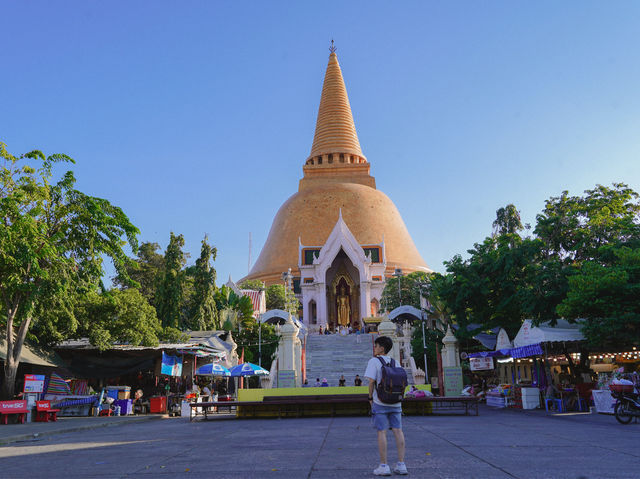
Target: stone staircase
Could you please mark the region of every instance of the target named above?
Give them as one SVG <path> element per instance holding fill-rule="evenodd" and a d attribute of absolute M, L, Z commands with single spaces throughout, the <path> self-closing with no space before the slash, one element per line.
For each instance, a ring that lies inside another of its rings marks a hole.
<path fill-rule="evenodd" d="M 363 385 L 369 384 L 364 378 L 364 374 L 368 360 L 373 356 L 373 341 L 376 336 L 369 334 L 358 335 L 354 334 L 343 336 L 337 334 L 327 335 L 311 334 L 307 335 L 306 354 L 307 379 L 310 386 L 316 385 L 316 378 L 326 378 L 330 386 L 338 386 L 338 382 L 341 375 L 345 376 L 347 386 L 353 386 L 355 375 L 359 374 L 363 381 Z M 409 383 L 414 384 L 410 369 L 406 369 Z"/>

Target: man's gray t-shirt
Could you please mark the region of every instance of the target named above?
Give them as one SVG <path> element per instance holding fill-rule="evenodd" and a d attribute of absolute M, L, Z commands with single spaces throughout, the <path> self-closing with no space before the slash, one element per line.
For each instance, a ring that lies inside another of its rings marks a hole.
<path fill-rule="evenodd" d="M 385 355 L 386 356 L 379 356 L 371 358 L 368 362 L 364 375 L 366 378 L 373 379 L 377 384 L 381 382 L 382 376 L 382 365 L 378 358 L 382 358 L 386 364 L 389 364 L 391 359 L 390 357 Z M 401 402 L 389 404 L 384 403 L 379 400 L 378 397 L 376 388 L 374 388 L 373 393 L 373 402 L 381 406 L 401 408 Z"/>

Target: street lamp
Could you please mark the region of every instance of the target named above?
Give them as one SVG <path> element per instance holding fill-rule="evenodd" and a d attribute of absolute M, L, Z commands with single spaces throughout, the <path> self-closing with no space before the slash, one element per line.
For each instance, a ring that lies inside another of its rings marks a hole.
<path fill-rule="evenodd" d="M 400 279 L 403 275 L 402 269 L 398 268 L 396 268 L 392 276 L 397 277 L 398 279 L 398 289 L 399 303 L 400 307 L 402 305 L 401 292 L 401 288 Z"/>
<path fill-rule="evenodd" d="M 291 272 L 291 268 L 288 268 L 288 271 L 282 273 L 282 279 L 285 284 L 284 283 L 285 289 L 285 308 L 287 312 L 291 312 L 289 310 L 289 289 L 291 289 L 291 281 L 293 277 Z"/>
<path fill-rule="evenodd" d="M 419 288 L 421 312 L 422 332 L 423 351 L 424 357 L 425 383 L 428 384 L 429 382 L 427 362 L 426 337 L 425 336 L 425 323 L 428 319 L 428 309 L 425 307 L 423 307 L 423 288 L 429 290 L 432 284 L 429 283 L 419 283 Z"/>

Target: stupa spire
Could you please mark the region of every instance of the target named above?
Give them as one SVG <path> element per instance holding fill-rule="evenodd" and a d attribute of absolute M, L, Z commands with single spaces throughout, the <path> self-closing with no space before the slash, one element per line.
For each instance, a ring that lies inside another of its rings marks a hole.
<path fill-rule="evenodd" d="M 326 70 L 321 97 L 313 143 L 306 165 L 315 165 L 319 159 L 326 155 L 332 155 L 331 163 L 335 164 L 344 163 L 362 163 L 367 162 L 361 150 L 346 90 L 336 52 L 336 48 L 332 39 L 328 65 Z M 327 164 L 325 156 L 325 161 L 319 164 Z M 342 154 L 342 161 L 339 160 Z"/>

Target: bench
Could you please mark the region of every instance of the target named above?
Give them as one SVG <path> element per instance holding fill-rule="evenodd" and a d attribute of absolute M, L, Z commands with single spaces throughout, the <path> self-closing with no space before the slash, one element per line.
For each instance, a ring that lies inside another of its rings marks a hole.
<path fill-rule="evenodd" d="M 26 400 L 13 400 L 9 401 L 0 401 L 0 423 L 7 425 L 9 417 L 13 415 L 17 416 L 17 421 L 24 424 L 26 419 L 27 412 L 28 412 Z"/>
<path fill-rule="evenodd" d="M 367 394 L 330 395 L 265 396 L 262 401 L 227 401 L 190 403 L 191 409 L 190 420 L 199 415 L 203 415 L 206 420 L 210 408 L 236 407 L 236 417 L 279 417 L 328 416 L 345 415 L 370 415 L 370 407 Z M 475 410 L 475 415 L 478 416 L 478 398 L 469 396 L 454 396 L 448 397 L 432 396 L 415 398 L 408 397 L 403 400 L 403 415 L 420 415 L 431 414 L 435 411 L 443 411 L 447 412 L 460 411 L 466 415 Z M 195 408 L 202 408 L 200 414 Z"/>
<path fill-rule="evenodd" d="M 473 396 L 427 396 L 418 398 L 406 397 L 403 401 L 403 413 L 407 415 L 418 415 L 433 414 L 434 410 L 441 411 L 445 411 L 448 413 L 454 411 L 464 411 L 464 415 L 469 415 L 470 411 L 474 410 L 477 417 L 479 413 L 478 407 L 479 399 Z"/>
<path fill-rule="evenodd" d="M 51 401 L 36 401 L 36 413 L 35 422 L 42 422 L 57 421 L 57 413 L 61 410 L 51 408 Z"/>
<path fill-rule="evenodd" d="M 227 401 L 211 401 L 205 402 L 189 403 L 190 409 L 190 420 L 191 422 L 195 416 L 202 415 L 207 419 L 209 412 L 215 412 L 210 410 L 214 408 L 218 410 L 221 408 L 228 408 L 229 413 L 233 407 L 237 408 L 239 404 L 240 405 L 255 405 L 262 404 L 262 402 L 249 402 Z M 201 412 L 197 411 L 201 408 Z"/>

